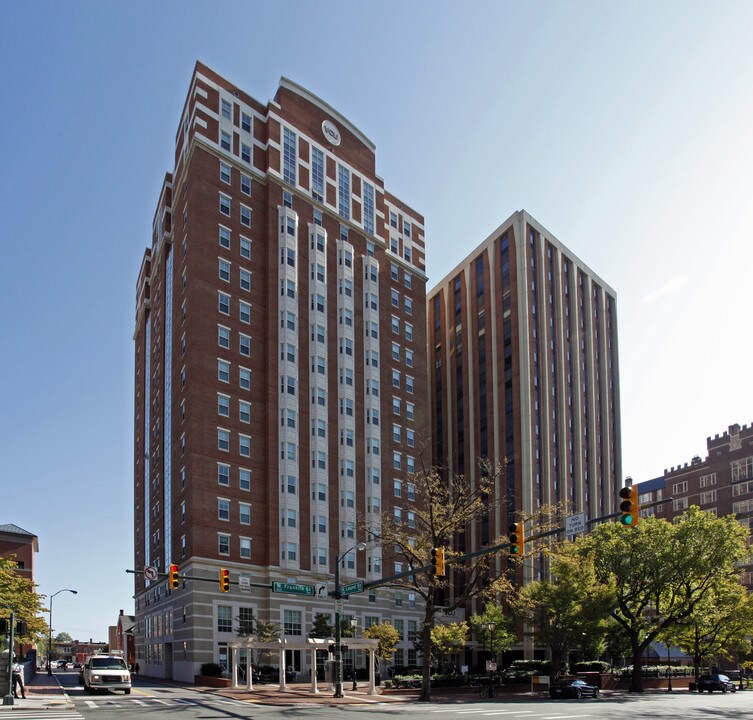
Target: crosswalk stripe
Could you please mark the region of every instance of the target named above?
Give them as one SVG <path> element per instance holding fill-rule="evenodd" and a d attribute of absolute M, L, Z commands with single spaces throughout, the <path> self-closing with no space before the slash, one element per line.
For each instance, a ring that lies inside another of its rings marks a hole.
<path fill-rule="evenodd" d="M 85 704 L 89 707 L 92 708 L 96 708 L 99 706 L 93 701 L 89 700 L 85 700 Z"/>

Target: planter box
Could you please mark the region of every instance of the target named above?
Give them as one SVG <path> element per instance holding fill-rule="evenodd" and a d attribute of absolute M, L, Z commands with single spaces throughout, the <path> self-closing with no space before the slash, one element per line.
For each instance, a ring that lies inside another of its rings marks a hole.
<path fill-rule="evenodd" d="M 198 675 L 194 677 L 194 684 L 202 686 L 218 688 L 224 688 L 231 687 L 232 683 L 230 679 L 218 677 L 212 677 Z"/>

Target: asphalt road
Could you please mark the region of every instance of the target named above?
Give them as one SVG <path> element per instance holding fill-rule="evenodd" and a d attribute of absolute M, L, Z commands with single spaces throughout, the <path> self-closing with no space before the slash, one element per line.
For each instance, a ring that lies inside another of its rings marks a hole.
<path fill-rule="evenodd" d="M 78 672 L 56 672 L 76 710 L 63 712 L 47 710 L 39 715 L 47 720 L 122 720 L 136 716 L 159 719 L 173 717 L 188 720 L 227 720 L 235 718 L 252 718 L 260 720 L 288 720 L 292 718 L 318 720 L 354 719 L 393 720 L 396 714 L 404 720 L 462 720 L 466 716 L 494 720 L 616 720 L 635 719 L 656 720 L 660 718 L 691 720 L 725 719 L 734 720 L 753 720 L 753 690 L 733 694 L 700 694 L 681 691 L 673 693 L 649 692 L 639 695 L 624 694 L 604 695 L 598 699 L 564 700 L 526 697 L 482 699 L 470 695 L 454 702 L 434 702 L 427 704 L 412 702 L 383 704 L 371 701 L 357 706 L 335 706 L 326 702 L 318 704 L 263 705 L 226 698 L 216 693 L 152 682 L 144 678 L 137 678 L 131 696 L 113 692 L 89 695 L 78 684 Z M 24 720 L 34 720 L 29 714 Z M 22 719 L 13 712 L 13 718 Z"/>

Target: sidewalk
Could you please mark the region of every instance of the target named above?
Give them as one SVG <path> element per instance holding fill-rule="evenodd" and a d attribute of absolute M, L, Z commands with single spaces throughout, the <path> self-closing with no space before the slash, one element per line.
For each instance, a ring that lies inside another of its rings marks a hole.
<path fill-rule="evenodd" d="M 285 706 L 305 704 L 334 705 L 363 705 L 413 701 L 418 697 L 418 691 L 401 694 L 368 694 L 367 685 L 364 681 L 356 691 L 350 690 L 350 683 L 344 684 L 343 689 L 343 698 L 333 698 L 333 690 L 328 686 L 323 684 L 319 686 L 319 692 L 312 693 L 310 683 L 289 683 L 285 691 L 280 691 L 278 684 L 274 683 L 262 685 L 255 684 L 253 691 L 249 691 L 244 688 L 214 688 L 205 690 L 235 700 L 258 704 L 281 706 Z"/>
<path fill-rule="evenodd" d="M 13 699 L 13 705 L 0 705 L 0 713 L 17 710 L 65 709 L 69 709 L 74 707 L 67 694 L 59 683 L 55 675 L 49 676 L 42 670 L 27 684 L 25 689 L 26 699 L 21 698 Z"/>

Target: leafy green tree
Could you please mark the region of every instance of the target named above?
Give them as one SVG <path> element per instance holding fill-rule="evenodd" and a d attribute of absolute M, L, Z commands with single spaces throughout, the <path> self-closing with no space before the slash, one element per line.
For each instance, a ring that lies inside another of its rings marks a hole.
<path fill-rule="evenodd" d="M 363 633 L 364 637 L 371 639 L 378 639 L 378 644 L 374 658 L 377 669 L 380 662 L 386 663 L 392 659 L 398 643 L 400 642 L 400 635 L 396 628 L 390 623 L 383 621 L 364 629 Z"/>
<path fill-rule="evenodd" d="M 470 623 L 474 636 L 481 641 L 483 645 L 489 652 L 494 659 L 500 653 L 510 649 L 515 643 L 517 639 L 514 627 L 514 621 L 511 615 L 507 614 L 503 606 L 495 602 L 486 603 L 483 612 L 471 615 Z"/>
<path fill-rule="evenodd" d="M 679 647 L 693 658 L 695 680 L 698 681 L 701 665 L 710 660 L 722 657 L 729 659 L 750 648 L 750 633 L 753 626 L 753 599 L 741 584 L 738 579 L 734 578 L 722 583 L 697 605 L 692 614 L 684 621 L 670 627 L 661 637 L 663 641 Z"/>
<path fill-rule="evenodd" d="M 16 621 L 26 621 L 26 632 L 22 635 L 16 635 L 14 639 L 18 644 L 46 644 L 44 640 L 48 632 L 48 625 L 41 614 L 47 609 L 42 606 L 42 597 L 36 592 L 34 584 L 31 580 L 20 575 L 17 571 L 18 566 L 15 554 L 5 557 L 0 557 L 0 618 L 9 619 L 11 610 L 14 612 Z"/>
<path fill-rule="evenodd" d="M 260 643 L 268 643 L 275 642 L 280 637 L 280 625 L 273 621 L 266 621 L 255 617 L 253 624 L 253 634 Z M 270 650 L 257 650 L 253 664 L 257 666 L 261 665 L 265 660 L 268 661 L 270 656 Z"/>
<path fill-rule="evenodd" d="M 446 476 L 439 470 L 423 468 L 411 478 L 418 501 L 410 526 L 405 518 L 397 518 L 388 512 L 382 513 L 378 523 L 363 527 L 367 536 L 378 541 L 382 549 L 384 561 L 389 565 L 394 559 L 410 568 L 419 568 L 431 565 L 431 549 L 443 545 L 446 549 L 446 564 L 461 553 L 452 551 L 450 544 L 456 533 L 479 523 L 484 516 L 494 512 L 504 500 L 504 482 L 500 480 L 502 470 L 483 463 L 472 483 L 466 476 L 454 474 Z M 511 583 L 505 574 L 489 571 L 495 555 L 489 554 L 474 558 L 463 565 L 451 565 L 445 578 L 421 572 L 392 582 L 390 587 L 411 592 L 423 599 L 424 615 L 419 636 L 422 666 L 422 684 L 419 701 L 429 701 L 431 696 L 431 633 L 435 616 L 440 610 L 450 612 L 455 609 L 467 607 L 474 599 L 493 599 L 510 592 Z M 456 585 L 460 592 L 450 597 L 450 576 L 463 580 Z M 501 544 L 501 538 L 490 545 Z"/>
<path fill-rule="evenodd" d="M 64 632 L 59 632 L 54 638 L 55 643 L 73 643 L 73 638 L 69 634 Z"/>
<path fill-rule="evenodd" d="M 654 517 L 644 518 L 637 527 L 628 527 L 615 523 L 602 524 L 576 544 L 582 548 L 584 557 L 592 554 L 597 579 L 604 585 L 614 589 L 615 603 L 611 615 L 624 629 L 630 640 L 633 666 L 630 691 L 642 692 L 643 651 L 655 640 L 672 626 L 688 621 L 697 607 L 724 582 L 739 575 L 738 563 L 748 556 L 744 541 L 748 531 L 732 516 L 720 518 L 692 506 L 673 523 Z"/>
<path fill-rule="evenodd" d="M 437 654 L 440 667 L 443 663 L 446 656 L 463 652 L 468 635 L 469 627 L 465 621 L 457 623 L 440 623 L 431 628 L 431 640 L 433 651 Z"/>
<path fill-rule="evenodd" d="M 566 541 L 555 545 L 546 551 L 551 561 L 551 579 L 531 582 L 520 589 L 513 603 L 517 614 L 529 622 L 535 629 L 534 634 L 551 650 L 552 672 L 556 677 L 567 673 L 570 651 L 579 648 L 584 650 L 591 644 L 598 648 L 605 633 L 605 623 L 613 603 L 613 593 L 611 585 L 602 585 L 596 578 L 593 554 L 578 549 L 575 544 Z"/>
<path fill-rule="evenodd" d="M 310 630 L 308 634 L 309 638 L 325 639 L 331 637 L 333 633 L 333 626 L 331 623 L 331 617 L 329 614 L 321 613 L 316 613 Z"/>

